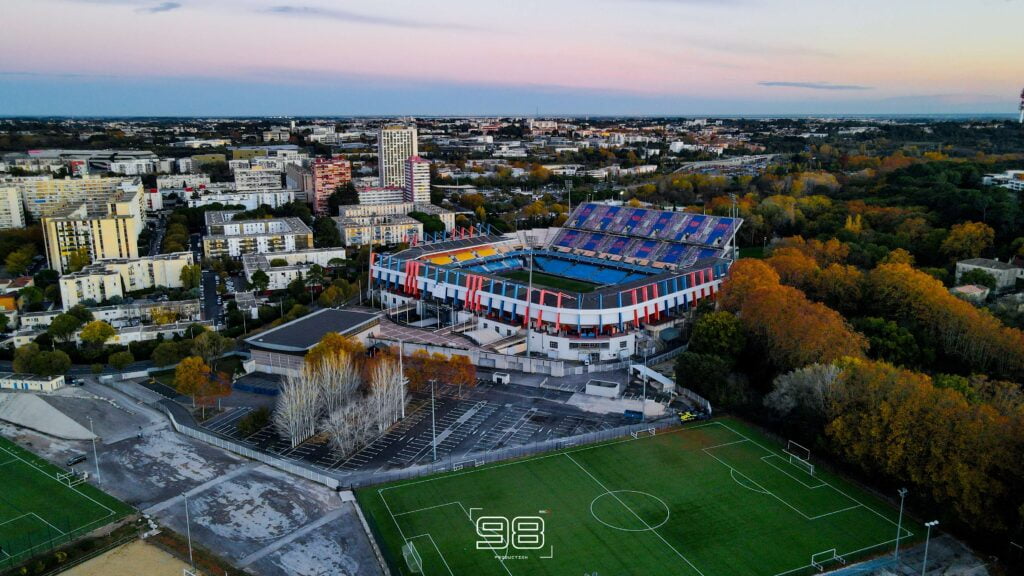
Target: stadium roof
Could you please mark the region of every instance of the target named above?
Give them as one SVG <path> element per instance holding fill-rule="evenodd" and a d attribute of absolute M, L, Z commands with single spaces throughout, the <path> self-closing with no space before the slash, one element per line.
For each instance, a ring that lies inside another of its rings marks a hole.
<path fill-rule="evenodd" d="M 328 333 L 335 332 L 344 335 L 350 335 L 372 326 L 379 321 L 380 314 L 341 309 L 323 309 L 309 315 L 302 317 L 244 340 L 254 348 L 286 352 L 306 352 L 317 344 Z"/>

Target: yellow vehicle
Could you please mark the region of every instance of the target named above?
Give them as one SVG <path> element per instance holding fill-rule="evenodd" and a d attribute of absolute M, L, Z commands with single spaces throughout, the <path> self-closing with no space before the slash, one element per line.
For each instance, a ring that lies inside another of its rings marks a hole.
<path fill-rule="evenodd" d="M 690 421 L 694 420 L 698 417 L 690 411 L 686 411 L 679 415 L 680 421 L 684 423 Z"/>

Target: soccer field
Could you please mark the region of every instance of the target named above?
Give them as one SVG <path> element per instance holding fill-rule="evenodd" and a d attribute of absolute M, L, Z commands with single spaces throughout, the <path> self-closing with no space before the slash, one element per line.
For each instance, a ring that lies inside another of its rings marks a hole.
<path fill-rule="evenodd" d="M 596 284 L 548 274 L 541 272 L 533 271 L 533 284 L 536 286 L 559 289 L 580 293 L 589 293 L 599 286 Z M 530 275 L 529 271 L 524 270 L 515 270 L 501 273 L 500 272 L 499 276 L 522 282 L 528 282 Z"/>
<path fill-rule="evenodd" d="M 2 483 L 0 490 L 0 569 L 15 565 L 34 555 L 66 543 L 80 536 L 114 521 L 131 512 L 130 507 L 86 483 L 71 486 L 58 476 L 65 472 L 5 439 L 0 438 L 0 476 Z"/>
<path fill-rule="evenodd" d="M 360 490 L 357 495 L 392 565 L 400 574 L 412 574 L 405 556 L 421 561 L 426 576 L 631 574 L 709 576 L 750 575 L 776 576 L 817 573 L 819 566 L 832 570 L 861 557 L 892 552 L 897 532 L 897 511 L 835 476 L 792 462 L 787 452 L 742 422 L 726 419 L 624 440 L 572 449 L 543 456 Z M 905 519 L 901 538 L 913 539 L 921 530 Z M 491 542 L 497 550 L 479 549 Z"/>

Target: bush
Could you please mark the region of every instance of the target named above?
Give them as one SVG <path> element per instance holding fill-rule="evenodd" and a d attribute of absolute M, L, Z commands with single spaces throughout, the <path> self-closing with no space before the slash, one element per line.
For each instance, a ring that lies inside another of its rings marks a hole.
<path fill-rule="evenodd" d="M 265 407 L 261 407 L 251 412 L 243 417 L 238 421 L 237 428 L 242 435 L 247 436 L 254 434 L 268 425 L 270 420 L 270 410 Z"/>
<path fill-rule="evenodd" d="M 102 373 L 104 368 L 103 364 L 95 363 L 91 365 L 91 372 L 94 374 L 98 374 Z"/>

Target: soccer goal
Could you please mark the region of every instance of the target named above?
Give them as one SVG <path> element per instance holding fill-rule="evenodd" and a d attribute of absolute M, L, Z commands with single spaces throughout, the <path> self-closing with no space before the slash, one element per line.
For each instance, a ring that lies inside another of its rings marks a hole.
<path fill-rule="evenodd" d="M 811 565 L 820 572 L 824 571 L 826 563 L 838 562 L 840 564 L 845 565 L 846 561 L 842 556 L 838 555 L 836 549 L 832 549 L 812 554 L 811 559 Z"/>
<path fill-rule="evenodd" d="M 815 471 L 815 467 L 810 461 L 810 450 L 796 442 L 790 440 L 785 451 L 788 455 L 790 464 L 798 467 L 804 470 L 810 475 L 814 475 Z"/>
<path fill-rule="evenodd" d="M 465 468 L 474 468 L 480 466 L 484 464 L 483 460 L 479 459 L 471 459 L 455 463 L 452 467 L 452 471 L 459 471 Z"/>
<path fill-rule="evenodd" d="M 423 570 L 422 559 L 416 548 L 414 543 L 408 539 L 402 548 L 402 553 L 407 565 L 409 571 L 415 574 L 423 574 Z"/>
<path fill-rule="evenodd" d="M 655 428 L 651 427 L 631 432 L 631 436 L 635 439 L 648 436 L 655 436 L 656 432 Z"/>
<path fill-rule="evenodd" d="M 69 487 L 73 487 L 81 484 L 87 481 L 88 477 L 88 472 L 84 472 L 80 473 L 72 471 L 73 472 L 60 473 L 56 475 L 57 480 Z"/>

